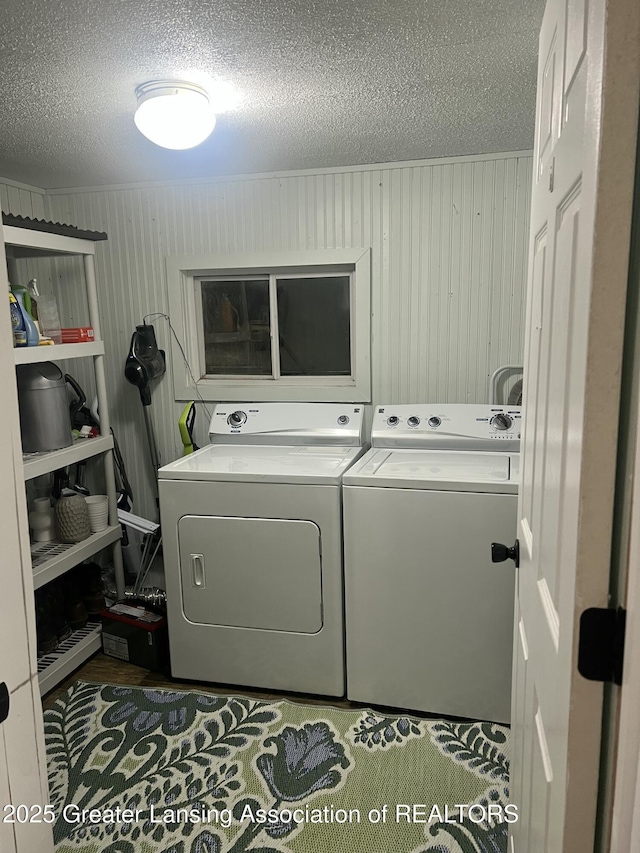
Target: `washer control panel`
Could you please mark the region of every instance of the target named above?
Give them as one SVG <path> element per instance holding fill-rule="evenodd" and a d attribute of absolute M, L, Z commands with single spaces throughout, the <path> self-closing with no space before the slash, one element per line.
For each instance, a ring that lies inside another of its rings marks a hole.
<path fill-rule="evenodd" d="M 491 417 L 490 422 L 491 427 L 501 432 L 509 430 L 513 427 L 513 415 L 503 412 L 501 412 Z"/>
<path fill-rule="evenodd" d="M 213 443 L 228 443 L 251 444 L 361 446 L 364 442 L 364 406 L 355 404 L 295 403 L 231 403 L 215 404 L 209 428 L 209 440 Z"/>
<path fill-rule="evenodd" d="M 522 412 L 521 407 L 483 404 L 426 404 L 404 405 L 379 405 L 375 407 L 372 430 L 372 446 L 393 447 L 420 447 L 434 449 L 465 449 L 511 451 L 519 451 Z"/>
<path fill-rule="evenodd" d="M 227 418 L 227 423 L 232 427 L 238 427 L 245 423 L 247 419 L 247 415 L 245 411 L 237 410 L 230 414 Z"/>

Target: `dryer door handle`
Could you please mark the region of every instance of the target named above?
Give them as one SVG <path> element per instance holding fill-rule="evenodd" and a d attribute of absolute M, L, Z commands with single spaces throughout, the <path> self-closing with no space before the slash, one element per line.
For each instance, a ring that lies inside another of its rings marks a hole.
<path fill-rule="evenodd" d="M 204 559 L 204 555 L 200 554 L 191 554 L 191 574 L 192 586 L 201 589 L 206 589 L 206 583 Z"/>

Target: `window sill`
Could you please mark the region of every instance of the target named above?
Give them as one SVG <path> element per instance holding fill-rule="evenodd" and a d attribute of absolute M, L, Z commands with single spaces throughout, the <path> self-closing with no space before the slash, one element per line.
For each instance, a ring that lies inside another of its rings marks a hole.
<path fill-rule="evenodd" d="M 252 401 L 261 402 L 265 401 L 286 402 L 344 402 L 363 403 L 370 402 L 369 389 L 360 387 L 354 382 L 344 383 L 320 383 L 305 381 L 288 382 L 282 378 L 276 381 L 268 380 L 251 381 L 240 379 L 204 380 L 198 382 L 197 389 L 191 384 L 176 390 L 176 401 L 191 401 L 199 393 L 206 402 L 223 401 Z"/>

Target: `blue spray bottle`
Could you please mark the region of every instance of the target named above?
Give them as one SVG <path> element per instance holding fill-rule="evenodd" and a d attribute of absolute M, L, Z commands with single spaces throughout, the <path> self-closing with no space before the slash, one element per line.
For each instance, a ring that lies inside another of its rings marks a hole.
<path fill-rule="evenodd" d="M 14 347 L 18 347 L 27 346 L 27 340 L 26 329 L 24 321 L 24 317 L 18 301 L 13 293 L 9 289 L 10 312 L 12 329 L 14 340 Z"/>
<path fill-rule="evenodd" d="M 12 286 L 11 290 L 17 300 L 19 308 L 22 314 L 26 336 L 26 346 L 37 346 L 39 342 L 39 333 L 34 321 L 25 306 L 24 300 L 24 296 L 27 292 L 25 288 L 20 286 Z"/>

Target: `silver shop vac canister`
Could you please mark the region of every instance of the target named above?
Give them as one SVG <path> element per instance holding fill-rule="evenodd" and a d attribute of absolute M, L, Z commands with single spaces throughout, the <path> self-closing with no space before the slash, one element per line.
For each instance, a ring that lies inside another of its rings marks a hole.
<path fill-rule="evenodd" d="M 20 365 L 16 366 L 22 445 L 23 452 L 47 452 L 70 446 L 73 442 L 71 422 L 73 411 L 85 401 L 84 394 L 76 381 L 67 374 L 63 374 L 59 367 L 51 362 Z M 70 407 L 67 384 L 71 385 L 78 398 Z"/>

